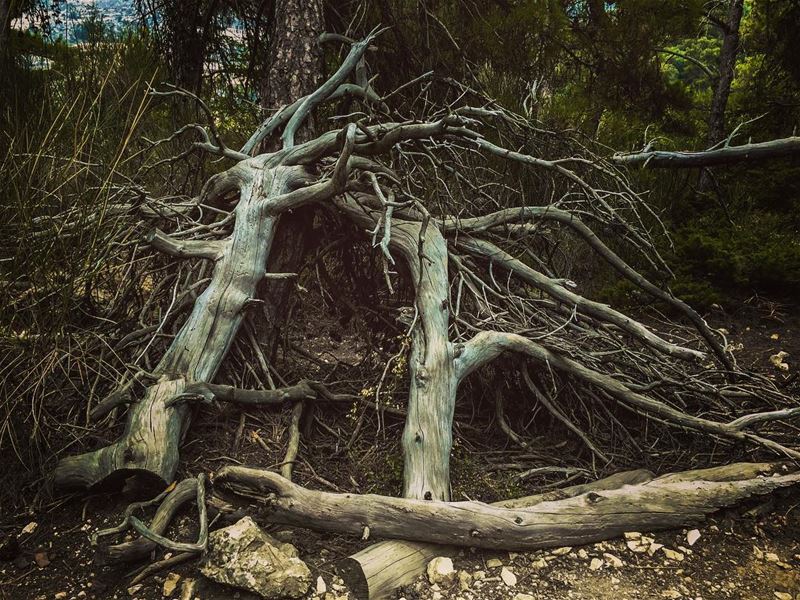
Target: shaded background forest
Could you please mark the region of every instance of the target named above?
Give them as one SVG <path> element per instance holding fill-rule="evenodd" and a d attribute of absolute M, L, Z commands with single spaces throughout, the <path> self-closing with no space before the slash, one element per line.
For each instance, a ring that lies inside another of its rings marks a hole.
<path fill-rule="evenodd" d="M 189 146 L 178 142 L 153 146 L 187 122 L 205 118 L 191 102 L 147 96 L 148 89 L 169 81 L 197 94 L 207 103 L 223 136 L 237 148 L 263 118 L 265 89 L 276 3 L 265 0 L 139 1 L 129 11 L 136 17 L 120 28 L 104 17 L 100 8 L 86 11 L 68 43 L 58 36 L 70 4 L 1 0 L 0 11 L 3 85 L 0 90 L 0 198 L 4 212 L 0 257 L 0 345 L 3 404 L 0 447 L 10 447 L 27 469 L 66 451 L 85 431 L 78 425 L 53 446 L 45 433 L 57 423 L 79 422 L 83 404 L 50 406 L 54 393 L 76 385 L 75 394 L 98 393 L 113 378 L 102 358 L 118 351 L 93 331 L 116 319 L 117 304 L 129 300 L 116 283 L 137 264 L 136 230 L 120 245 L 119 234 L 130 222 L 105 208 L 156 191 L 162 198 L 189 199 L 215 167 L 189 152 L 181 162 L 160 162 Z M 356 38 L 380 24 L 389 27 L 368 59 L 382 95 L 427 72 L 465 82 L 546 129 L 572 130 L 577 139 L 594 140 L 612 152 L 645 148 L 701 150 L 714 145 L 709 127 L 728 13 L 735 1 L 635 0 L 616 2 L 552 0 L 325 2 L 326 30 Z M 701 310 L 732 307 L 756 295 L 790 303 L 800 287 L 799 166 L 794 158 L 755 165 L 728 167 L 705 175 L 695 171 L 639 171 L 632 175 L 671 234 L 659 237 L 660 249 L 676 276 L 671 289 Z M 794 136 L 800 110 L 800 55 L 793 43 L 800 26 L 800 4 L 791 0 L 744 1 L 730 96 L 724 110 L 724 137 L 736 131 L 732 144 Z M 631 305 L 641 301 L 629 286 L 592 265 L 575 266 L 592 272 L 595 298 Z M 141 304 L 160 283 L 146 278 L 133 282 Z M 337 48 L 329 47 L 324 62 L 329 73 L 341 62 Z M 551 258 L 571 248 L 550 247 Z"/>

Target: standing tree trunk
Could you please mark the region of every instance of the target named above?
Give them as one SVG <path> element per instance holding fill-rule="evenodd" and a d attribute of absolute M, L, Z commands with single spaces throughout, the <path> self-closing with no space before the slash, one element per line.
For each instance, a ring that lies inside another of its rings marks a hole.
<path fill-rule="evenodd" d="M 313 92 L 321 82 L 323 74 L 322 53 L 319 42 L 324 26 L 322 0 L 278 0 L 275 4 L 269 43 L 269 72 L 262 86 L 261 103 L 265 110 L 277 110 Z M 283 216 L 277 235 L 276 251 L 268 269 L 274 272 L 296 272 L 300 268 L 313 222 L 309 212 L 313 206 Z M 272 354 L 279 338 L 281 325 L 289 311 L 289 302 L 294 284 L 291 280 L 273 281 L 264 283 L 260 296 L 263 300 L 263 317 L 257 324 L 259 341 L 267 346 L 268 354 Z M 299 131 L 296 141 L 300 143 L 312 138 L 316 132 L 313 115 Z M 276 138 L 267 137 L 256 150 L 260 153 L 277 150 Z"/>
<path fill-rule="evenodd" d="M 725 134 L 725 111 L 734 75 L 740 40 L 739 30 L 742 17 L 744 0 L 731 0 L 726 22 L 717 23 L 721 27 L 723 34 L 723 40 L 719 62 L 719 73 L 712 101 L 708 124 L 708 134 L 707 139 L 709 148 L 722 140 Z"/>

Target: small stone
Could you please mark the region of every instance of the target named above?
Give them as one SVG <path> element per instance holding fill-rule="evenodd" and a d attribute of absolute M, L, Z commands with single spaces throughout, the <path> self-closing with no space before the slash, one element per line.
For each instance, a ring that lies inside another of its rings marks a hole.
<path fill-rule="evenodd" d="M 60 591 L 62 592 L 57 592 L 54 596 L 55 600 L 62 600 L 66 599 L 68 595 L 66 591 Z"/>
<path fill-rule="evenodd" d="M 165 597 L 170 597 L 176 589 L 181 577 L 178 573 L 170 572 L 167 576 L 164 582 L 162 590 L 162 595 Z"/>
<path fill-rule="evenodd" d="M 327 590 L 327 586 L 323 578 L 319 576 L 316 581 L 316 586 L 315 590 L 318 595 L 324 595 Z"/>
<path fill-rule="evenodd" d="M 29 535 L 33 533 L 34 533 L 38 526 L 38 522 L 33 521 L 29 523 L 21 530 L 22 535 L 23 534 Z"/>
<path fill-rule="evenodd" d="M 626 542 L 628 549 L 636 553 L 642 553 L 647 552 L 648 546 L 640 544 L 639 540 L 631 540 Z"/>
<path fill-rule="evenodd" d="M 531 567 L 534 569 L 539 569 L 547 567 L 548 565 L 547 561 L 543 558 L 537 558 L 531 562 Z"/>
<path fill-rule="evenodd" d="M 602 568 L 603 564 L 604 564 L 602 560 L 598 558 L 593 558 L 590 563 L 589 568 L 592 571 L 596 571 Z"/>
<path fill-rule="evenodd" d="M 449 587 L 455 582 L 457 575 L 451 558 L 440 556 L 433 559 L 429 562 L 426 570 L 428 579 L 431 584 L 440 584 L 445 587 Z"/>
<path fill-rule="evenodd" d="M 515 586 L 517 582 L 517 578 L 515 574 L 507 568 L 503 567 L 500 574 L 500 579 L 504 582 L 506 586 L 511 587 Z"/>
<path fill-rule="evenodd" d="M 648 547 L 647 552 L 650 556 L 652 556 L 660 549 L 664 547 L 664 544 L 654 543 Z"/>
<path fill-rule="evenodd" d="M 513 562 L 519 555 L 518 553 L 513 552 L 509 552 L 508 555 L 509 557 L 509 561 Z"/>
<path fill-rule="evenodd" d="M 432 600 L 441 600 L 442 598 L 442 593 L 438 591 L 434 591 L 432 595 Z"/>
<path fill-rule="evenodd" d="M 777 599 L 778 600 L 793 600 L 793 598 L 791 594 L 784 592 L 776 591 L 775 590 L 774 595 Z"/>
<path fill-rule="evenodd" d="M 682 553 L 665 547 L 662 550 L 665 555 L 667 559 L 680 562 L 684 560 L 684 556 Z"/>
<path fill-rule="evenodd" d="M 683 594 L 677 590 L 673 589 L 669 589 L 662 592 L 662 596 L 671 600 L 676 600 L 681 598 Z"/>
<path fill-rule="evenodd" d="M 513 598 L 513 600 L 535 600 L 534 596 L 524 593 L 517 593 Z"/>
<path fill-rule="evenodd" d="M 127 588 L 127 592 L 130 596 L 134 596 L 135 595 L 142 589 L 143 585 L 144 584 L 137 584 Z"/>
<path fill-rule="evenodd" d="M 458 571 L 458 583 L 460 591 L 468 591 L 473 581 L 473 576 L 466 571 Z"/>
<path fill-rule="evenodd" d="M 501 567 L 503 566 L 503 562 L 501 560 L 494 558 L 486 560 L 486 564 L 487 568 L 496 568 Z"/>
<path fill-rule="evenodd" d="M 631 541 L 632 540 L 639 540 L 642 536 L 642 534 L 638 532 L 625 532 L 624 535 L 625 540 Z"/>
<path fill-rule="evenodd" d="M 582 548 L 580 549 L 579 549 L 577 554 L 580 559 L 585 560 L 588 558 L 588 554 L 586 550 Z"/>
<path fill-rule="evenodd" d="M 612 554 L 608 553 L 603 553 L 603 557 L 607 563 L 611 566 L 615 568 L 621 568 L 624 564 L 622 560 L 616 556 Z"/>
<path fill-rule="evenodd" d="M 556 556 L 562 556 L 567 554 L 572 551 L 572 547 L 566 546 L 568 547 L 561 547 L 551 551 L 551 555 Z"/>
<path fill-rule="evenodd" d="M 481 570 L 480 570 L 473 572 L 473 578 L 475 581 L 479 581 L 485 579 L 486 575 L 485 571 Z"/>
<path fill-rule="evenodd" d="M 256 593 L 265 598 L 298 598 L 305 595 L 311 585 L 311 574 L 306 564 L 301 560 L 284 552 L 284 544 L 262 531 L 250 517 L 244 517 L 233 525 L 212 532 L 209 537 L 209 548 L 201 568 L 203 575 L 220 583 L 237 587 Z"/>
<path fill-rule="evenodd" d="M 181 585 L 181 591 L 180 600 L 193 600 L 195 597 L 195 592 L 197 587 L 197 583 L 196 579 L 190 578 L 184 578 Z"/>
<path fill-rule="evenodd" d="M 773 553 L 769 552 L 771 553 L 766 553 L 764 554 L 764 558 L 766 561 L 776 563 L 780 561 L 780 560 L 779 556 L 775 553 Z"/>
<path fill-rule="evenodd" d="M 699 530 L 694 529 L 687 532 L 687 542 L 689 546 L 693 546 L 701 536 Z"/>

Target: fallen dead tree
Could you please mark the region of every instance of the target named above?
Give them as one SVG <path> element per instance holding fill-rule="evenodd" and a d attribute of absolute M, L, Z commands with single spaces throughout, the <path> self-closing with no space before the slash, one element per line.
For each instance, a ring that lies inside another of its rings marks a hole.
<path fill-rule="evenodd" d="M 683 474 L 644 482 L 637 476 L 620 489 L 572 489 L 572 497 L 497 504 L 450 503 L 454 420 L 459 390 L 490 368 L 502 374 L 505 384 L 538 405 L 585 449 L 591 463 L 608 472 L 610 451 L 591 438 L 600 434 L 607 446 L 632 447 L 639 453 L 637 422 L 659 430 L 670 444 L 673 431 L 741 455 L 756 452 L 799 459 L 794 431 L 781 423 L 796 416 L 796 402 L 767 377 L 739 370 L 722 332 L 713 330 L 695 310 L 672 295 L 667 284 L 670 270 L 657 251 L 654 230 L 660 223 L 617 168 L 568 136 L 544 130 L 464 85 L 426 75 L 400 89 L 377 96 L 365 75 L 364 53 L 375 37 L 351 45 L 340 69 L 317 91 L 275 113 L 238 152 L 227 146 L 212 122 L 180 130 L 201 134 L 192 150 L 234 163 L 208 180 L 197 198 L 181 204 L 145 199 L 138 214 L 150 225 L 146 245 L 188 272 L 182 287 L 176 276 L 172 297 L 156 284 L 153 295 L 157 318 L 119 340 L 137 370 L 106 399 L 86 412 L 100 418 L 126 405 L 125 427 L 116 443 L 61 460 L 55 471 L 56 485 L 89 489 L 137 476 L 166 486 L 176 477 L 181 443 L 190 430 L 193 412 L 217 401 L 263 407 L 294 403 L 282 476 L 239 466 L 222 468 L 215 481 L 240 491 L 271 492 L 267 502 L 272 520 L 361 535 L 487 548 L 533 548 L 599 540 L 632 528 L 653 529 L 683 525 L 725 505 L 796 483 L 796 474 L 757 477 L 760 466 L 731 465 L 724 476 L 704 471 L 696 481 Z M 259 308 L 259 285 L 267 278 L 293 279 L 301 274 L 266 272 L 276 228 L 285 214 L 307 206 L 319 207 L 334 225 L 370 242 L 383 267 L 376 284 L 402 327 L 396 360 L 407 363 L 405 406 L 392 409 L 404 417 L 402 498 L 314 492 L 289 482 L 300 448 L 300 419 L 307 401 L 363 402 L 383 412 L 381 392 L 391 360 L 374 377 L 374 391 L 344 390 L 304 378 L 277 387 L 272 380 L 273 366 L 246 325 L 248 312 Z M 668 323 L 665 332 L 580 293 L 563 248 L 597 259 L 685 321 Z M 170 544 L 160 536 L 173 512 L 193 493 L 202 498 L 201 476 L 166 495 L 150 530 L 129 514 L 120 529 L 132 525 L 145 539 L 113 547 L 109 554 L 120 560 L 138 557 L 158 544 L 188 552 L 203 551 L 204 536 L 194 544 Z M 363 112 L 331 115 L 335 128 L 300 144 L 293 135 L 305 118 L 345 92 L 361 100 Z M 266 383 L 253 390 L 220 379 L 223 360 L 244 352 L 244 362 L 258 363 Z M 410 572 L 427 551 L 394 545 Z M 281 148 L 251 157 L 265 138 L 280 134 Z M 526 446 L 516 424 L 502 423 L 500 428 L 513 444 Z M 169 319 L 175 320 L 176 334 L 159 337 Z"/>
<path fill-rule="evenodd" d="M 644 150 L 640 152 L 626 153 L 617 153 L 610 158 L 615 165 L 648 168 L 700 168 L 727 165 L 745 162 L 771 160 L 800 155 L 800 137 L 791 137 L 782 139 L 771 140 L 766 142 L 750 143 L 733 146 L 727 144 L 704 151 L 682 151 Z"/>
<path fill-rule="evenodd" d="M 753 496 L 768 494 L 777 489 L 797 484 L 800 480 L 798 473 L 763 476 L 763 466 L 744 463 L 707 471 L 671 474 L 648 482 L 600 492 L 591 491 L 569 498 L 549 501 L 536 497 L 498 506 L 477 502 L 438 502 L 372 495 L 340 494 L 309 490 L 269 471 L 237 466 L 223 467 L 215 477 L 215 483 L 233 491 L 244 491 L 250 498 L 256 493 L 263 495 L 264 513 L 268 521 L 365 537 L 372 536 L 496 550 L 530 550 L 569 545 L 581 545 L 619 536 L 626 531 L 653 531 L 689 525 L 702 520 L 705 515 Z"/>

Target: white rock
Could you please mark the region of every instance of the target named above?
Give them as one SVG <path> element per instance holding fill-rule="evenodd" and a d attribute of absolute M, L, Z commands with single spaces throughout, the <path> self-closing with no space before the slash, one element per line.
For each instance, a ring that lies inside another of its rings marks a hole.
<path fill-rule="evenodd" d="M 667 559 L 680 562 L 684 560 L 684 555 L 680 552 L 664 547 L 662 550 L 665 555 Z"/>
<path fill-rule="evenodd" d="M 693 546 L 701 536 L 699 530 L 693 529 L 688 532 L 686 538 L 687 536 L 687 542 L 689 546 Z"/>
<path fill-rule="evenodd" d="M 171 572 L 166 576 L 163 586 L 162 590 L 162 594 L 165 598 L 171 596 L 174 592 L 181 578 L 179 574 Z"/>
<path fill-rule="evenodd" d="M 537 558 L 531 562 L 531 567 L 534 569 L 539 569 L 547 567 L 548 565 L 547 561 L 543 558 Z"/>
<path fill-rule="evenodd" d="M 324 580 L 321 576 L 318 576 L 315 589 L 317 594 L 321 595 L 325 594 L 327 590 L 327 586 Z"/>
<path fill-rule="evenodd" d="M 676 600 L 681 598 L 683 594 L 677 590 L 673 589 L 669 589 L 662 592 L 662 596 L 671 600 Z"/>
<path fill-rule="evenodd" d="M 642 545 L 639 540 L 630 540 L 625 543 L 630 551 L 637 553 L 643 553 L 647 551 L 649 545 Z"/>
<path fill-rule="evenodd" d="M 136 584 L 138 585 L 134 585 L 127 588 L 127 592 L 130 596 L 134 596 L 136 594 L 142 589 L 143 585 L 144 584 Z"/>
<path fill-rule="evenodd" d="M 486 560 L 486 564 L 487 568 L 494 568 L 501 567 L 503 566 L 503 562 L 501 560 L 494 558 Z"/>
<path fill-rule="evenodd" d="M 780 561 L 780 560 L 779 556 L 775 553 L 765 553 L 764 555 L 764 559 L 769 562 L 773 562 L 776 563 Z"/>
<path fill-rule="evenodd" d="M 195 597 L 195 593 L 197 585 L 197 581 L 192 578 L 184 578 L 181 585 L 181 591 L 180 600 L 193 600 Z"/>
<path fill-rule="evenodd" d="M 660 549 L 664 547 L 664 544 L 654 543 L 648 547 L 647 552 L 650 556 L 652 556 Z"/>
<path fill-rule="evenodd" d="M 485 579 L 486 575 L 485 571 L 481 570 L 480 570 L 473 572 L 473 578 L 475 581 L 479 581 Z"/>
<path fill-rule="evenodd" d="M 428 579 L 431 584 L 440 584 L 445 587 L 449 587 L 455 582 L 457 575 L 451 558 L 441 556 L 433 558 L 428 564 L 426 572 Z"/>
<path fill-rule="evenodd" d="M 624 564 L 622 560 L 616 556 L 610 553 L 603 553 L 603 557 L 608 564 L 615 568 L 621 568 Z"/>
<path fill-rule="evenodd" d="M 60 591 L 62 592 L 57 592 L 54 596 L 55 600 L 62 600 L 66 599 L 68 595 L 66 591 Z"/>
<path fill-rule="evenodd" d="M 524 593 L 517 593 L 513 598 L 513 600 L 535 600 L 534 596 Z"/>
<path fill-rule="evenodd" d="M 460 591 L 468 591 L 473 581 L 473 576 L 466 571 L 458 571 L 458 583 Z"/>
<path fill-rule="evenodd" d="M 793 598 L 791 594 L 784 592 L 776 591 L 775 590 L 774 595 L 778 600 L 793 600 Z"/>
<path fill-rule="evenodd" d="M 502 567 L 503 565 L 503 561 L 498 558 L 490 558 L 490 559 L 486 561 L 486 566 L 491 569 L 495 569 L 498 567 Z"/>
<path fill-rule="evenodd" d="M 562 556 L 568 554 L 572 549 L 573 548 L 568 546 L 566 547 L 561 547 L 551 551 L 551 555 L 556 556 Z"/>
<path fill-rule="evenodd" d="M 511 587 L 515 586 L 517 582 L 517 578 L 515 574 L 507 568 L 503 567 L 500 574 L 500 578 L 507 586 Z"/>
<path fill-rule="evenodd" d="M 38 526 L 38 522 L 33 521 L 29 523 L 21 530 L 22 535 L 23 534 L 29 535 L 33 533 L 34 533 Z"/>
<path fill-rule="evenodd" d="M 602 560 L 598 558 L 593 558 L 590 563 L 589 568 L 592 571 L 596 571 L 600 569 L 603 565 L 604 564 Z"/>
<path fill-rule="evenodd" d="M 641 538 L 642 534 L 638 532 L 625 532 L 624 535 L 625 540 L 637 540 Z"/>
<path fill-rule="evenodd" d="M 220 583 L 244 589 L 260 595 L 265 598 L 299 598 L 307 592 L 311 584 L 311 574 L 306 564 L 298 558 L 289 555 L 283 548 L 288 544 L 282 544 L 261 530 L 250 517 L 245 517 L 233 525 L 214 531 L 209 536 L 208 551 L 200 571 L 207 577 Z"/>
<path fill-rule="evenodd" d="M 582 548 L 580 549 L 579 549 L 577 554 L 579 558 L 584 560 L 588 558 L 588 554 L 586 550 Z"/>

